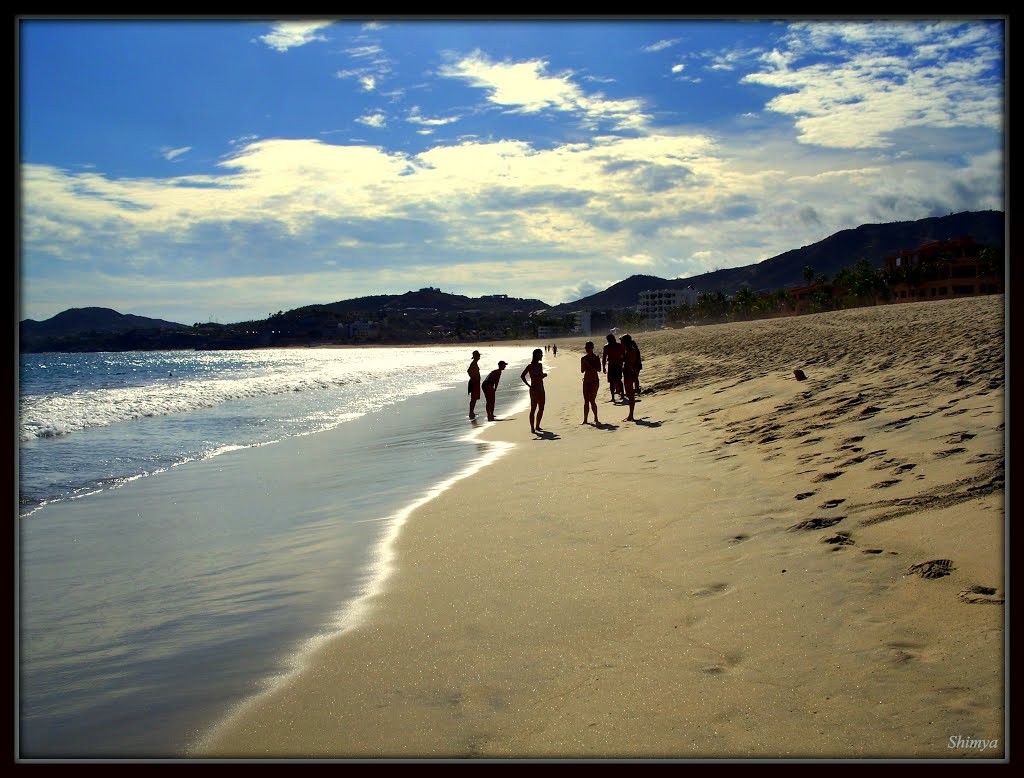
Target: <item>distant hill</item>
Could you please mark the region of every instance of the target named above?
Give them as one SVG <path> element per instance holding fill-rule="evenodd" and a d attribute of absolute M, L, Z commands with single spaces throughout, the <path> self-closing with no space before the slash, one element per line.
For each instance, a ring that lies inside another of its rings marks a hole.
<path fill-rule="evenodd" d="M 95 332 L 107 334 L 128 332 L 134 330 L 181 330 L 188 329 L 187 325 L 152 318 L 120 313 L 112 309 L 99 307 L 70 308 L 44 321 L 27 319 L 20 322 L 20 335 L 22 339 L 62 337 L 72 336 Z"/>
<path fill-rule="evenodd" d="M 440 313 L 467 311 L 482 311 L 490 313 L 509 313 L 519 311 L 528 312 L 550 308 L 550 305 L 540 300 L 509 297 L 505 295 L 487 295 L 476 298 L 447 293 L 435 288 L 428 287 L 415 291 L 410 291 L 400 295 L 377 295 L 343 300 L 331 303 L 306 306 L 293 310 L 290 314 L 301 314 L 325 311 L 343 315 L 359 314 L 376 317 L 382 310 L 402 311 L 414 309 L 435 310 Z"/>
<path fill-rule="evenodd" d="M 597 294 L 554 307 L 552 314 L 585 309 L 612 309 L 636 305 L 638 293 L 647 289 L 692 287 L 699 292 L 719 291 L 728 296 L 747 286 L 756 291 L 772 291 L 804 285 L 804 269 L 810 265 L 816 274 L 831 277 L 842 268 L 851 267 L 863 257 L 879 268 L 884 267 L 884 258 L 905 249 L 913 249 L 929 241 L 969 236 L 979 243 L 1003 245 L 1005 237 L 1005 214 L 1000 211 L 975 211 L 913 221 L 863 225 L 836 233 L 812 245 L 792 250 L 752 265 L 715 271 L 683 279 L 662 279 L 654 276 L 634 275 Z"/>
<path fill-rule="evenodd" d="M 508 333 L 510 324 L 521 326 L 533 312 L 544 311 L 554 317 L 578 310 L 611 310 L 636 306 L 638 293 L 647 289 L 694 287 L 698 292 L 719 291 L 730 296 L 745 285 L 756 291 L 772 291 L 804 285 L 804 269 L 810 266 L 816 274 L 830 277 L 864 257 L 877 267 L 883 267 L 884 257 L 934 240 L 969 236 L 981 244 L 1003 245 L 1005 236 L 1005 213 L 998 211 L 978 211 L 906 222 L 864 225 L 837 233 L 815 244 L 790 251 L 752 265 L 715 271 L 683 279 L 664 279 L 654 276 L 634 275 L 598 293 L 576 301 L 552 307 L 538 299 L 490 295 L 473 298 L 428 287 L 398 295 L 376 295 L 300 307 L 262 321 L 196 327 L 94 307 L 69 309 L 45 321 L 23 320 L 19 324 L 20 351 L 60 351 L 133 350 L 167 348 L 249 347 L 271 344 L 272 338 L 256 339 L 255 331 L 289 334 L 297 342 L 325 337 L 324 333 L 337 332 L 340 322 L 384 319 L 417 321 L 418 333 L 392 332 L 392 338 L 422 337 L 425 327 L 455 322 L 464 330 L 497 328 Z"/>

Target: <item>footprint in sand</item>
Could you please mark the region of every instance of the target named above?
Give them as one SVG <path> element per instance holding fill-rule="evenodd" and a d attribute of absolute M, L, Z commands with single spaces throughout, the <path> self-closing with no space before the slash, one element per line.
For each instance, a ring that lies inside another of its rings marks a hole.
<path fill-rule="evenodd" d="M 826 501 L 819 506 L 822 509 L 827 509 L 836 507 L 846 501 L 845 498 L 834 498 Z"/>
<path fill-rule="evenodd" d="M 979 464 L 1004 459 L 1001 455 L 993 453 L 988 452 L 984 453 L 981 453 L 967 460 L 967 464 Z"/>
<path fill-rule="evenodd" d="M 830 537 L 823 538 L 821 542 L 839 547 L 847 545 L 851 545 L 855 544 L 854 539 L 850 538 L 848 533 L 838 532 Z"/>
<path fill-rule="evenodd" d="M 813 491 L 811 492 L 806 492 L 795 495 L 795 499 L 799 500 L 803 500 L 818 493 Z"/>
<path fill-rule="evenodd" d="M 726 583 L 716 583 L 695 589 L 690 591 L 690 595 L 696 597 L 703 597 L 720 594 L 726 591 L 729 585 Z"/>
<path fill-rule="evenodd" d="M 898 479 L 889 479 L 873 484 L 871 488 L 878 489 L 887 488 L 902 482 Z"/>
<path fill-rule="evenodd" d="M 742 542 L 750 538 L 745 534 L 738 534 L 729 539 L 729 542 L 733 544 Z"/>
<path fill-rule="evenodd" d="M 935 579 L 949 575 L 954 568 L 952 560 L 946 559 L 937 559 L 913 565 L 908 569 L 908 574 L 915 574 L 927 579 Z"/>
<path fill-rule="evenodd" d="M 791 526 L 789 530 L 815 530 L 824 528 L 835 525 L 847 517 L 844 516 L 830 518 L 822 517 L 817 517 L 805 520 Z"/>
<path fill-rule="evenodd" d="M 954 445 L 960 443 L 973 439 L 976 435 L 965 432 L 957 432 L 947 438 L 945 442 L 950 445 Z"/>
<path fill-rule="evenodd" d="M 916 464 L 910 463 L 908 464 L 904 464 L 897 467 L 893 470 L 894 474 L 899 475 L 914 469 L 916 466 Z"/>
<path fill-rule="evenodd" d="M 957 454 L 962 453 L 966 451 L 966 449 L 962 447 L 955 447 L 953 448 L 938 452 L 935 452 L 934 455 L 937 458 L 943 458 Z"/>
<path fill-rule="evenodd" d="M 904 664 L 918 658 L 918 654 L 908 649 L 920 649 L 925 648 L 924 644 L 911 641 L 890 641 L 886 646 L 893 652 L 889 660 L 896 664 Z"/>
<path fill-rule="evenodd" d="M 881 554 L 885 551 L 882 549 L 865 549 L 861 551 L 863 554 L 876 555 Z"/>
<path fill-rule="evenodd" d="M 958 593 L 958 597 L 965 602 L 971 604 L 1004 604 L 1004 598 L 997 595 L 997 589 L 990 587 L 976 585 Z"/>
<path fill-rule="evenodd" d="M 842 475 L 844 471 L 834 471 L 820 474 L 813 479 L 812 478 L 813 482 L 823 482 L 832 480 Z"/>

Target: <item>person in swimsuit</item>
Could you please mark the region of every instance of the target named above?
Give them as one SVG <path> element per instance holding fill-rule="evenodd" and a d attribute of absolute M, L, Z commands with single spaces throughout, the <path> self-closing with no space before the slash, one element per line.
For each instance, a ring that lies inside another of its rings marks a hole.
<path fill-rule="evenodd" d="M 594 426 L 600 426 L 596 401 L 600 382 L 601 360 L 594 352 L 594 343 L 588 341 L 585 345 L 586 354 L 581 358 L 581 373 L 583 373 L 583 425 L 588 423 L 589 410 L 593 408 L 594 420 Z"/>
<path fill-rule="evenodd" d="M 468 391 L 470 397 L 469 414 L 469 419 L 475 419 L 475 406 L 480 397 L 481 389 L 481 383 L 480 370 L 478 362 L 481 356 L 479 351 L 474 350 L 472 353 L 472 360 L 467 370 L 469 376 Z"/>
<path fill-rule="evenodd" d="M 494 414 L 496 389 L 500 380 L 501 374 L 507 364 L 505 361 L 499 361 L 497 369 L 490 372 L 482 384 L 482 389 L 485 396 L 485 402 L 487 414 L 487 418 L 490 422 L 495 420 Z"/>
<path fill-rule="evenodd" d="M 614 402 L 616 393 L 625 399 L 622 383 L 622 367 L 625 350 L 623 344 L 616 342 L 614 334 L 608 333 L 607 342 L 603 350 L 602 359 L 602 372 L 606 372 L 611 393 L 611 401 Z"/>
<path fill-rule="evenodd" d="M 544 352 L 540 348 L 533 350 L 532 361 L 521 373 L 521 379 L 529 388 L 531 407 L 529 419 L 532 433 L 543 431 L 540 425 L 544 409 L 545 399 L 543 380 L 547 375 L 543 370 L 542 360 Z M 525 380 L 528 373 L 530 377 L 530 381 Z"/>
<path fill-rule="evenodd" d="M 622 337 L 622 342 L 625 346 L 623 365 L 623 384 L 629 404 L 629 414 L 623 421 L 634 421 L 635 392 L 639 370 L 639 350 L 633 343 L 631 336 L 627 334 Z"/>

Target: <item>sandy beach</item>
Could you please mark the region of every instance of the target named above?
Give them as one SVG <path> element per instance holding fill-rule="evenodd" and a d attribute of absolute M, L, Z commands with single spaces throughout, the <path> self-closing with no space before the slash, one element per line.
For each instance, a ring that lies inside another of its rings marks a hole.
<path fill-rule="evenodd" d="M 1004 296 L 1000 295 L 635 334 L 645 360 L 635 422 L 625 422 L 626 407 L 611 403 L 604 375 L 597 400 L 602 426 L 582 425 L 580 359 L 586 337 L 563 339 L 549 365 L 544 435 L 531 435 L 526 412 L 505 413 L 523 365 L 510 365 L 498 390 L 497 415 L 481 439 L 512 444 L 497 460 L 443 492 L 410 514 L 394 544 L 394 569 L 358 624 L 312 651 L 300 671 L 240 709 L 196 746 L 191 756 L 207 758 L 755 759 L 1001 759 L 1005 752 Z M 591 336 L 600 354 L 604 333 Z"/>

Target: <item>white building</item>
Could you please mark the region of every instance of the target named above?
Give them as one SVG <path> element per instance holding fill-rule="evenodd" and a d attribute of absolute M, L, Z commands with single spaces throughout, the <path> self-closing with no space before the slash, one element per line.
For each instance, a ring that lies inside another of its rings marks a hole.
<path fill-rule="evenodd" d="M 668 289 L 646 290 L 639 293 L 638 298 L 638 310 L 651 326 L 664 326 L 667 311 L 674 307 L 682 305 L 694 306 L 697 302 L 697 292 L 691 285 L 683 289 Z"/>
<path fill-rule="evenodd" d="M 574 324 L 572 332 L 575 334 L 580 334 L 587 336 L 591 336 L 591 311 L 587 310 L 574 312 Z"/>

